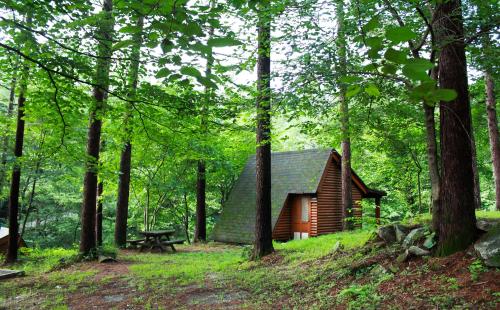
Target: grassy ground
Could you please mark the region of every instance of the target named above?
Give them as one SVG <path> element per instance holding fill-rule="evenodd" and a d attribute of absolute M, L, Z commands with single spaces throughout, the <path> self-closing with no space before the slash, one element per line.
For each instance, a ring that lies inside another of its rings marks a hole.
<path fill-rule="evenodd" d="M 15 267 L 26 270 L 26 277 L 0 282 L 0 308 L 43 309 L 113 309 L 204 309 L 227 308 L 262 309 L 280 308 L 291 309 L 353 309 L 464 308 L 497 309 L 500 299 L 500 271 L 485 267 L 472 253 L 464 252 L 445 258 L 416 259 L 399 265 L 395 260 L 399 250 L 395 248 L 379 247 L 372 242 L 367 242 L 373 232 L 368 230 L 360 230 L 333 234 L 306 240 L 275 244 L 276 253 L 265 258 L 259 262 L 249 262 L 246 256 L 250 248 L 215 243 L 179 246 L 177 253 L 149 254 L 128 250 L 119 252 L 117 263 L 103 263 L 89 262 L 71 263 L 76 251 L 58 249 L 30 251 L 24 254 L 22 263 Z"/>

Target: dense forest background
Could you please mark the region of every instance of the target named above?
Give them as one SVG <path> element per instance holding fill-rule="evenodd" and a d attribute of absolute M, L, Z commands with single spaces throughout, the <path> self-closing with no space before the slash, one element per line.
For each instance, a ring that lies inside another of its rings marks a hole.
<path fill-rule="evenodd" d="M 194 233 L 197 175 L 200 159 L 206 164 L 207 225 L 209 234 L 235 181 L 249 156 L 255 153 L 255 111 L 256 15 L 245 1 L 135 1 L 115 1 L 109 95 L 104 108 L 98 118 L 102 119 L 101 151 L 98 166 L 103 190 L 99 200 L 102 204 L 104 243 L 112 243 L 116 208 L 121 153 L 128 136 L 133 147 L 128 228 L 131 235 L 140 230 L 173 227 L 191 239 Z M 88 115 L 93 106 L 92 87 L 95 66 L 100 58 L 96 56 L 96 29 L 101 21 L 100 3 L 91 1 L 33 1 L 0 1 L 0 122 L 2 135 L 0 173 L 0 214 L 5 218 L 9 192 L 10 172 L 17 162 L 21 167 L 20 206 L 19 221 L 23 237 L 28 243 L 42 247 L 71 245 L 79 242 L 83 181 L 87 159 L 86 150 Z M 408 77 L 395 70 L 373 71 L 367 66 L 395 60 L 367 38 L 368 33 L 379 33 L 398 25 L 392 10 L 399 12 L 411 39 L 424 38 L 422 55 L 430 55 L 425 22 L 418 14 L 419 1 L 367 1 L 349 1 L 344 8 L 347 39 L 349 117 L 351 137 L 352 167 L 369 186 L 386 191 L 381 210 L 383 221 L 402 219 L 430 212 L 431 196 L 424 115 L 421 103 L 408 88 Z M 302 1 L 273 1 L 272 74 L 272 151 L 287 151 L 314 148 L 340 148 L 339 76 L 336 37 L 335 4 L 320 0 Z M 498 4 L 493 1 L 463 1 L 472 119 L 482 209 L 495 210 L 495 191 L 486 113 L 485 68 L 493 68 L 493 80 L 497 82 L 498 48 Z M 13 151 L 16 128 L 17 100 L 22 83 L 26 83 L 25 128 L 23 156 L 16 160 Z M 135 94 L 130 95 L 130 71 L 137 53 L 139 57 L 139 78 Z M 392 41 L 391 46 L 409 54 L 404 31 L 402 37 Z M 374 205 L 366 201 L 364 213 L 367 226 L 373 224 Z M 478 33 L 485 33 L 493 39 L 488 46 Z M 139 28 L 136 16 L 143 16 L 144 24 Z M 139 34 L 143 44 L 134 45 Z"/>

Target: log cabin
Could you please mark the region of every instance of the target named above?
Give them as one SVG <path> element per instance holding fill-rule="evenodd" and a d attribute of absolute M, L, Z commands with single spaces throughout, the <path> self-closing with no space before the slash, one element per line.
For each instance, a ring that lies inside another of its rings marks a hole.
<path fill-rule="evenodd" d="M 294 239 L 301 239 L 341 231 L 343 226 L 343 215 L 341 203 L 341 157 L 339 153 L 332 149 L 323 150 L 314 149 L 310 150 L 287 152 L 274 152 L 271 156 L 271 164 L 272 186 L 271 191 L 273 240 L 284 241 Z M 244 169 L 234 186 L 215 226 L 212 237 L 215 241 L 242 244 L 251 244 L 254 240 L 254 232 L 256 208 L 256 196 L 255 155 L 248 160 Z M 380 218 L 380 199 L 387 194 L 383 191 L 368 188 L 358 175 L 352 170 L 352 183 L 353 213 L 356 218 L 361 220 L 362 214 L 361 200 L 374 197 L 376 203 L 375 218 Z M 362 221 L 357 221 L 359 226 Z"/>
<path fill-rule="evenodd" d="M 9 233 L 9 229 L 5 227 L 0 227 L 0 254 L 5 255 L 6 255 L 8 246 Z M 26 247 L 26 245 L 25 241 L 21 238 L 19 238 L 19 248 L 24 247 Z"/>

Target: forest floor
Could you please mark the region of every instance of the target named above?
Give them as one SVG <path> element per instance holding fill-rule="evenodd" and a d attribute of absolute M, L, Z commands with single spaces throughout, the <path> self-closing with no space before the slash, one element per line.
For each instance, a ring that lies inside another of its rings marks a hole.
<path fill-rule="evenodd" d="M 150 254 L 129 250 L 119 252 L 116 263 L 81 262 L 59 267 L 69 254 L 63 250 L 54 250 L 43 261 L 39 252 L 37 260 L 25 261 L 23 265 L 27 276 L 0 282 L 0 309 L 220 309 L 275 309 L 280 308 L 315 309 L 446 309 L 455 308 L 498 309 L 500 302 L 500 270 L 485 267 L 475 256 L 472 249 L 444 258 L 431 257 L 414 259 L 403 263 L 395 262 L 400 250 L 393 247 L 381 247 L 369 241 L 371 231 L 359 230 L 286 243 L 275 243 L 276 252 L 259 262 L 250 262 L 245 256 L 250 248 L 216 243 L 179 246 L 177 253 Z M 344 245 L 339 249 L 337 241 Z"/>

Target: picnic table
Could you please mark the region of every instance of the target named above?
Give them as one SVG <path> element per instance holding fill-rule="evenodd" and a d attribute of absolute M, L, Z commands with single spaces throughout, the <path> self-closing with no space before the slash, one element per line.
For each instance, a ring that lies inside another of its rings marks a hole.
<path fill-rule="evenodd" d="M 175 234 L 175 230 L 156 230 L 152 231 L 147 231 L 139 232 L 143 237 L 144 235 L 144 240 L 140 240 L 139 244 L 141 253 L 144 249 L 148 249 L 151 251 L 155 248 L 159 248 L 161 253 L 167 249 L 164 247 L 170 247 L 174 253 L 176 250 L 173 244 L 180 244 L 184 243 L 184 240 L 172 240 L 171 238 Z"/>

